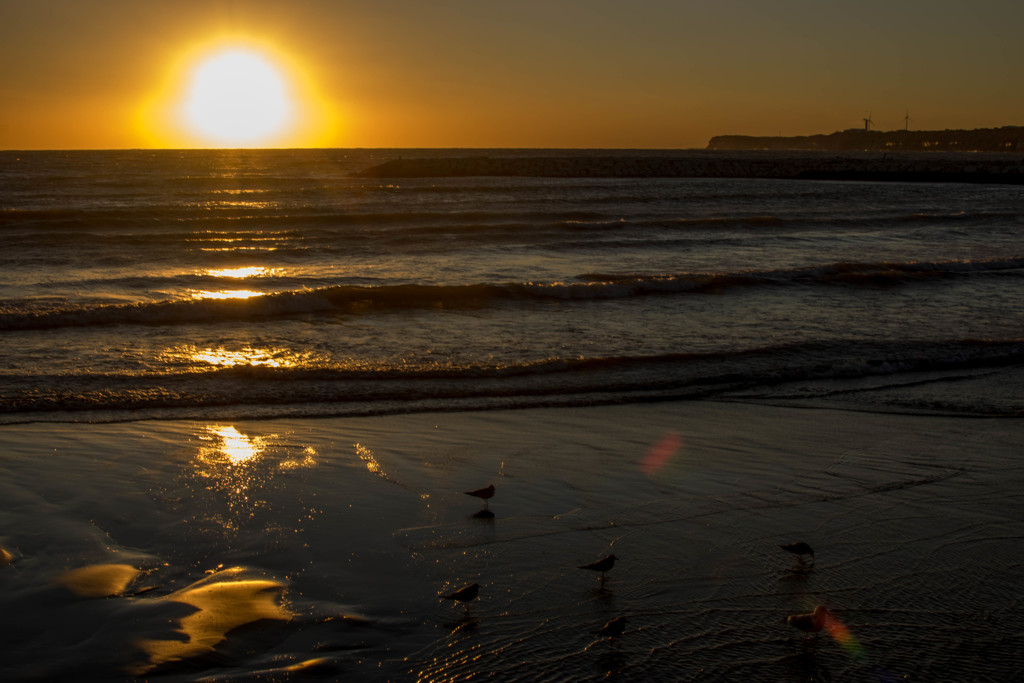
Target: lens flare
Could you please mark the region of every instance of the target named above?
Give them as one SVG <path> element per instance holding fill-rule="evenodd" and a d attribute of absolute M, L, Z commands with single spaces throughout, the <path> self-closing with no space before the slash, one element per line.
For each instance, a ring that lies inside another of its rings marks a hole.
<path fill-rule="evenodd" d="M 675 455 L 682 445 L 682 437 L 674 431 L 670 430 L 663 435 L 647 452 L 640 463 L 641 469 L 647 476 L 651 476 L 661 469 Z"/>
<path fill-rule="evenodd" d="M 853 660 L 859 663 L 864 663 L 867 659 L 867 655 L 863 647 L 859 641 L 845 625 L 829 612 L 825 617 L 824 622 L 824 627 L 831 637 L 838 642 L 843 649 L 850 655 Z"/>

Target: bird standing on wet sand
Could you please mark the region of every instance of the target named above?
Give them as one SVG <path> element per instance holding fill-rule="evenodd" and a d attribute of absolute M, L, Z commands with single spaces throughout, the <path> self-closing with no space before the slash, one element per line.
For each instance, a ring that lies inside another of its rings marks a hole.
<path fill-rule="evenodd" d="M 619 616 L 610 620 L 596 633 L 597 636 L 606 637 L 616 637 L 621 636 L 624 631 L 627 621 L 626 617 Z"/>
<path fill-rule="evenodd" d="M 605 576 L 605 572 L 609 571 L 614 565 L 617 559 L 614 554 L 610 554 L 602 559 L 586 565 L 582 565 L 577 568 L 589 569 L 601 573 L 600 580 L 604 582 Z"/>
<path fill-rule="evenodd" d="M 457 590 L 449 594 L 439 596 L 447 600 L 451 600 L 457 602 L 469 602 L 475 599 L 478 595 L 480 587 L 478 583 L 472 583 Z"/>
<path fill-rule="evenodd" d="M 779 545 L 780 548 L 797 556 L 798 562 L 803 563 L 803 555 L 810 555 L 813 562 L 814 556 L 814 551 L 806 542 L 795 542 L 785 545 Z"/>
<path fill-rule="evenodd" d="M 819 605 L 814 609 L 813 613 L 788 616 L 786 620 L 788 624 L 806 633 L 816 633 L 826 626 L 826 622 L 830 614 L 826 607 Z"/>
<path fill-rule="evenodd" d="M 495 488 L 492 484 L 487 487 L 465 492 L 465 494 L 482 499 L 484 502 L 485 509 L 487 508 L 489 499 L 494 496 Z"/>

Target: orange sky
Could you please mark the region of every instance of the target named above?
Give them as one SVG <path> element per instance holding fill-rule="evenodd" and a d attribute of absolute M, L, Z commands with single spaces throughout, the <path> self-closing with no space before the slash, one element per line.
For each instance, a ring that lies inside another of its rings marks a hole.
<path fill-rule="evenodd" d="M 1024 60 L 1024 3 L 1019 0 L 822 2 L 818 0 L 516 0 L 377 0 L 368 3 L 333 0 L 176 0 L 164 2 L 125 0 L 0 0 L 0 149 L 134 148 L 209 145 L 183 130 L 172 134 L 165 121 L 188 76 L 188 62 L 201 48 L 226 37 L 264 46 L 280 60 L 300 109 L 296 127 L 273 141 L 274 146 L 378 147 L 543 147 L 702 148 L 713 134 L 790 135 L 822 133 L 858 126 L 869 114 L 879 130 L 902 128 L 908 107 L 913 129 L 934 129 L 1024 125 L 1024 89 L 1019 87 Z"/>

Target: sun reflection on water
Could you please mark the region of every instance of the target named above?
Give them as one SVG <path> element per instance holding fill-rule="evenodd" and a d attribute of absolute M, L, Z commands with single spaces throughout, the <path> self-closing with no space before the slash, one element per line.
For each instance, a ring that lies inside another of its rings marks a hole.
<path fill-rule="evenodd" d="M 316 465 L 317 450 L 312 447 L 307 446 L 303 450 L 300 457 L 290 459 L 282 460 L 279 465 L 280 470 L 291 470 L 303 468 L 312 467 Z"/>
<path fill-rule="evenodd" d="M 380 461 L 371 449 L 356 442 L 353 446 L 357 455 L 367 468 L 367 471 L 378 476 L 384 480 L 392 483 L 401 484 L 398 480 L 384 468 Z"/>
<path fill-rule="evenodd" d="M 289 510 L 294 514 L 296 501 L 281 497 L 279 477 L 292 476 L 299 470 L 315 468 L 320 456 L 314 447 L 295 442 L 289 435 L 251 433 L 234 425 L 213 423 L 198 426 L 194 436 L 198 443 L 185 474 L 191 494 L 193 518 L 205 533 L 234 533 L 251 525 L 264 526 L 277 516 Z M 314 513 L 312 509 L 306 509 L 297 516 L 306 519 Z"/>
<path fill-rule="evenodd" d="M 292 242 L 292 238 L 285 234 L 255 230 L 251 231 L 218 231 L 208 230 L 195 232 L 185 239 L 190 243 L 195 243 L 200 251 L 207 252 L 230 252 L 235 255 L 240 252 L 249 251 L 260 251 L 267 252 L 274 251 Z"/>
<path fill-rule="evenodd" d="M 224 348 L 196 350 L 191 356 L 193 360 L 219 366 L 239 366 L 288 367 L 292 365 L 287 359 L 277 357 L 273 351 L 268 349 L 256 349 L 249 347 L 236 351 L 229 351 Z"/>
<path fill-rule="evenodd" d="M 248 346 L 233 349 L 222 347 L 198 347 L 190 345 L 180 345 L 163 350 L 157 357 L 160 362 L 172 368 L 180 369 L 184 366 L 187 370 L 204 372 L 212 368 L 257 368 L 255 367 L 281 369 L 324 366 L 327 361 L 313 352 L 273 346 L 258 347 Z"/>
<path fill-rule="evenodd" d="M 192 297 L 196 299 L 246 299 L 261 296 L 265 293 L 252 290 L 224 290 L 214 291 L 198 290 L 191 293 Z"/>
<path fill-rule="evenodd" d="M 245 278 L 266 277 L 274 274 L 276 270 L 260 266 L 250 266 L 246 267 L 211 269 L 204 271 L 205 274 L 213 277 L 232 278 L 240 279 Z"/>
<path fill-rule="evenodd" d="M 205 437 L 200 436 L 209 444 L 200 448 L 199 461 L 209 464 L 220 464 L 224 463 L 236 465 L 256 460 L 264 449 L 263 439 L 259 437 L 250 437 L 242 434 L 234 426 L 218 425 L 209 425 Z"/>
<path fill-rule="evenodd" d="M 233 201 L 220 200 L 216 201 L 197 202 L 197 206 L 206 209 L 231 208 L 260 209 L 275 209 L 279 206 L 278 202 L 272 201 L 249 201 L 239 200 Z"/>

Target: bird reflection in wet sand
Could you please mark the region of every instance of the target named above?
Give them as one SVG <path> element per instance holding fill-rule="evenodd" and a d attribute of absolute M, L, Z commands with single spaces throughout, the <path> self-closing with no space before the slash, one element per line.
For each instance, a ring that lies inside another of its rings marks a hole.
<path fill-rule="evenodd" d="M 479 620 L 467 609 L 458 620 L 444 624 L 445 627 L 454 634 L 469 634 L 475 632 L 479 625 Z"/>
<path fill-rule="evenodd" d="M 477 626 L 477 621 L 475 617 L 471 616 L 469 608 L 469 603 L 478 597 L 480 587 L 478 583 L 471 583 L 451 593 L 441 595 L 440 598 L 458 603 L 461 602 L 466 604 L 466 610 L 461 618 L 456 622 L 445 624 L 448 629 L 455 631 L 468 632 L 474 630 Z"/>
<path fill-rule="evenodd" d="M 817 653 L 813 643 L 804 642 L 799 653 L 787 659 L 791 667 L 791 680 L 809 683 L 814 682 L 829 683 L 832 679 L 830 671 L 825 665 L 818 661 Z"/>
<path fill-rule="evenodd" d="M 826 607 L 818 605 L 811 614 L 789 615 L 785 621 L 791 626 L 800 630 L 806 634 L 819 632 L 826 627 L 830 613 Z"/>
<path fill-rule="evenodd" d="M 615 638 L 621 636 L 624 631 L 627 621 L 626 617 L 619 616 L 610 620 L 594 635 L 601 637 Z"/>
<path fill-rule="evenodd" d="M 617 617 L 610 620 L 599 630 L 594 634 L 598 637 L 591 645 L 597 648 L 597 655 L 596 664 L 599 671 L 603 674 L 601 678 L 608 678 L 616 676 L 624 671 L 627 663 L 625 655 L 621 652 L 619 647 L 620 637 L 624 631 L 626 624 L 626 617 Z"/>
<path fill-rule="evenodd" d="M 788 544 L 778 546 L 782 549 L 797 556 L 798 564 L 804 565 L 804 556 L 809 555 L 812 563 L 814 560 L 814 551 L 806 542 L 795 542 Z"/>
<path fill-rule="evenodd" d="M 473 600 L 478 596 L 480 587 L 478 583 L 472 583 L 448 594 L 441 595 L 441 599 L 451 600 L 455 602 L 463 602 L 467 603 Z"/>
<path fill-rule="evenodd" d="M 617 559 L 617 557 L 613 554 L 611 554 L 599 560 L 589 564 L 579 566 L 578 568 L 587 569 L 600 572 L 600 580 L 602 583 L 605 579 L 605 573 L 613 567 Z"/>

